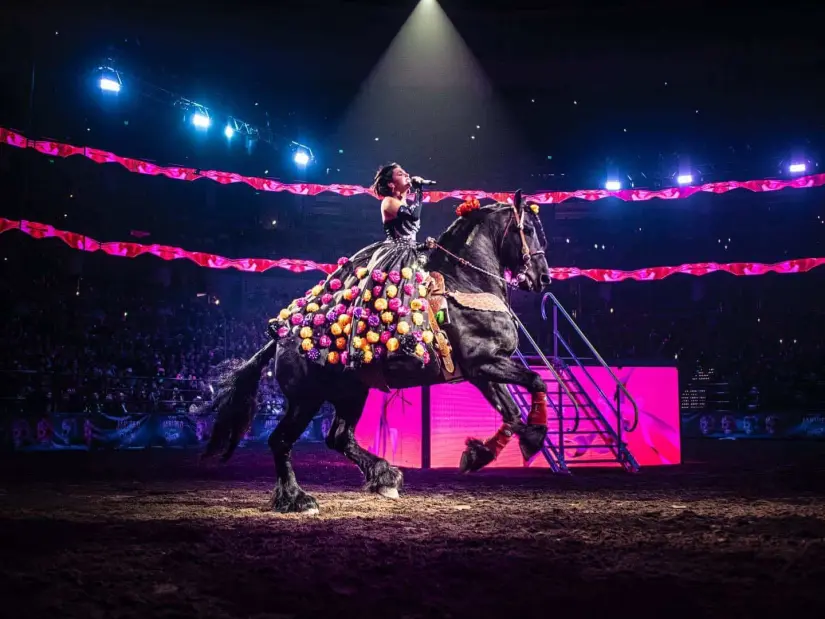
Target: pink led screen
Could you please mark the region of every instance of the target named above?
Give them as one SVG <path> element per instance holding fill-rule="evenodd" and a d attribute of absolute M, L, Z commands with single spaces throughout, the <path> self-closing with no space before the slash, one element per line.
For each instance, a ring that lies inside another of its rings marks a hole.
<path fill-rule="evenodd" d="M 681 456 L 677 369 L 664 367 L 613 367 L 613 372 L 624 384 L 639 406 L 639 424 L 634 432 L 624 434 L 624 439 L 640 466 L 679 464 Z M 467 383 L 431 387 L 430 412 L 431 467 L 457 468 L 468 435 L 486 440 L 499 426 L 502 420 L 475 388 Z M 388 405 L 384 424 L 380 424 L 385 402 L 393 396 L 376 392 L 372 393 L 356 433 L 360 443 L 374 453 L 381 455 L 396 465 L 417 468 L 422 465 L 421 389 L 403 390 Z M 564 436 L 566 462 L 570 466 L 586 466 L 588 460 L 610 458 L 609 447 L 599 448 L 605 439 L 593 434 L 574 434 L 567 432 Z M 616 386 L 608 372 L 602 368 L 594 367 L 587 370 L 593 381 L 579 368 L 573 368 L 573 373 L 589 396 L 615 428 L 615 417 L 603 404 L 603 399 L 593 382 L 601 388 L 607 398 L 616 397 Z M 517 444 L 513 441 L 490 467 L 524 467 Z M 594 430 L 598 423 L 584 409 L 580 415 L 580 431 Z M 548 382 L 549 399 L 556 400 L 555 385 L 545 368 L 535 368 Z M 632 408 L 629 402 L 622 399 L 621 410 L 626 420 L 632 417 Z M 558 422 L 551 408 L 549 412 L 550 433 L 558 433 Z M 540 454 L 529 466 L 546 468 L 548 464 Z M 555 443 L 559 435 L 551 434 Z M 402 393 L 406 402 L 399 401 Z"/>
<path fill-rule="evenodd" d="M 356 439 L 364 448 L 398 466 L 412 468 L 422 468 L 422 388 L 413 388 L 387 394 L 377 390 L 371 390 L 361 420 L 356 429 Z"/>

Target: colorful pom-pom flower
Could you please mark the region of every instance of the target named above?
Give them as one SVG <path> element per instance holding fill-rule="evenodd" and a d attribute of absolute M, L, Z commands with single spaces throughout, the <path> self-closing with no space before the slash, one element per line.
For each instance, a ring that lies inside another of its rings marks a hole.
<path fill-rule="evenodd" d="M 408 280 L 412 278 L 413 276 L 413 270 L 409 267 L 404 267 L 401 271 L 401 275 L 403 279 L 407 279 Z"/>
<path fill-rule="evenodd" d="M 348 289 L 343 292 L 343 299 L 347 301 L 351 301 L 353 298 L 352 290 Z"/>
<path fill-rule="evenodd" d="M 330 328 L 330 332 L 331 332 L 333 336 L 340 336 L 343 330 L 341 324 L 337 323 L 332 324 Z"/>
<path fill-rule="evenodd" d="M 313 332 L 312 328 L 307 326 L 308 327 L 304 327 L 300 330 L 299 334 L 302 339 L 311 338 L 313 334 Z"/>
<path fill-rule="evenodd" d="M 424 355 L 426 351 L 424 347 L 420 344 L 417 344 L 415 348 L 415 354 L 420 357 Z"/>
<path fill-rule="evenodd" d="M 358 279 L 362 279 L 367 276 L 369 272 L 367 268 L 363 267 L 361 267 L 356 270 L 355 274 Z"/>
<path fill-rule="evenodd" d="M 297 326 L 302 324 L 303 322 L 303 316 L 299 314 L 293 314 L 291 317 L 290 321 L 293 325 Z"/>
<path fill-rule="evenodd" d="M 383 288 L 382 286 L 378 285 L 373 287 L 372 292 L 375 297 L 377 297 L 381 295 Z"/>
<path fill-rule="evenodd" d="M 323 291 L 323 286 L 321 285 L 315 285 L 317 286 L 313 287 L 311 291 L 313 296 L 319 296 Z"/>
<path fill-rule="evenodd" d="M 358 349 L 360 349 L 363 343 L 362 338 L 359 336 L 354 336 L 351 341 L 352 343 L 353 348 Z"/>
<path fill-rule="evenodd" d="M 307 352 L 313 349 L 313 343 L 311 339 L 307 338 L 302 340 L 301 346 L 304 351 Z"/>
<path fill-rule="evenodd" d="M 397 332 L 402 335 L 408 334 L 410 330 L 410 326 L 408 322 L 402 321 L 397 324 Z"/>
<path fill-rule="evenodd" d="M 367 290 L 363 292 L 363 294 L 362 298 L 364 302 L 368 302 L 372 299 L 372 295 L 371 291 Z"/>
<path fill-rule="evenodd" d="M 313 313 L 318 311 L 319 309 L 319 305 L 314 302 L 310 302 L 306 307 L 306 312 L 309 313 Z"/>
<path fill-rule="evenodd" d="M 388 308 L 392 311 L 398 311 L 402 304 L 400 299 L 396 298 L 392 298 L 388 303 Z"/>
<path fill-rule="evenodd" d="M 326 317 L 322 314 L 318 313 L 320 314 L 315 314 L 313 317 L 313 323 L 315 326 L 319 326 L 324 325 L 326 321 Z"/>
<path fill-rule="evenodd" d="M 283 338 L 288 336 L 289 334 L 289 328 L 285 326 L 283 326 L 278 329 L 277 333 L 279 338 Z"/>
<path fill-rule="evenodd" d="M 320 351 L 316 348 L 311 348 L 311 349 L 307 351 L 307 356 L 310 360 L 315 361 L 317 361 L 320 357 Z"/>
<path fill-rule="evenodd" d="M 409 296 L 413 295 L 414 291 L 414 287 L 413 285 L 408 283 L 404 285 L 404 291 L 405 295 Z"/>
<path fill-rule="evenodd" d="M 341 279 L 335 278 L 331 280 L 330 279 L 329 288 L 333 291 L 337 291 L 341 289 L 342 285 Z"/>
<path fill-rule="evenodd" d="M 279 317 L 281 320 L 285 320 L 289 318 L 290 314 L 289 310 L 285 309 L 282 309 L 279 313 Z"/>
<path fill-rule="evenodd" d="M 338 364 L 340 360 L 340 355 L 337 351 L 332 351 L 328 353 L 327 358 L 327 362 L 334 365 L 334 364 Z"/>
<path fill-rule="evenodd" d="M 394 320 L 394 314 L 391 312 L 383 312 L 381 315 L 381 321 L 385 324 L 391 324 Z"/>
<path fill-rule="evenodd" d="M 390 338 L 386 343 L 386 347 L 388 351 L 393 352 L 397 351 L 400 345 L 398 338 Z"/>
<path fill-rule="evenodd" d="M 379 298 L 375 300 L 374 305 L 375 309 L 380 312 L 386 310 L 388 306 L 388 301 L 383 298 Z"/>
<path fill-rule="evenodd" d="M 398 290 L 396 286 L 391 284 L 386 287 L 386 296 L 391 299 L 396 297 L 398 292 Z"/>
<path fill-rule="evenodd" d="M 390 331 L 383 331 L 380 336 L 380 342 L 386 344 L 388 340 L 392 337 L 392 335 Z"/>
<path fill-rule="evenodd" d="M 371 275 L 372 280 L 378 283 L 383 283 L 387 277 L 386 273 L 378 269 L 374 269 Z"/>
<path fill-rule="evenodd" d="M 375 314 L 374 314 L 370 316 L 369 317 L 367 321 L 370 327 L 378 327 L 380 324 L 380 319 L 379 315 Z"/>
<path fill-rule="evenodd" d="M 329 304 L 333 299 L 333 295 L 329 293 L 325 293 L 321 298 L 321 302 L 324 304 Z"/>
<path fill-rule="evenodd" d="M 368 364 L 372 362 L 374 357 L 373 353 L 369 350 L 365 350 L 363 353 L 363 363 Z"/>
<path fill-rule="evenodd" d="M 322 335 L 319 339 L 319 346 L 322 348 L 328 348 L 331 344 L 331 339 L 326 335 Z"/>
<path fill-rule="evenodd" d="M 378 343 L 380 338 L 379 334 L 373 331 L 369 331 L 366 335 L 366 339 L 368 343 L 373 344 L 374 344 Z"/>
<path fill-rule="evenodd" d="M 342 314 L 342 315 L 338 317 L 337 321 L 339 325 L 345 326 L 351 322 L 351 317 L 347 314 Z"/>
<path fill-rule="evenodd" d="M 349 258 L 345 257 L 340 257 L 337 261 L 338 266 L 343 266 L 349 262 Z"/>
<path fill-rule="evenodd" d="M 422 307 L 420 299 L 413 299 L 410 303 L 410 309 L 414 311 L 419 311 Z"/>
<path fill-rule="evenodd" d="M 335 342 L 336 346 L 339 350 L 343 350 L 347 347 L 347 342 L 346 338 L 342 337 L 338 337 Z"/>
<path fill-rule="evenodd" d="M 392 284 L 398 284 L 401 280 L 401 273 L 398 271 L 393 270 L 388 273 L 388 278 Z"/>
<path fill-rule="evenodd" d="M 432 332 L 432 331 L 427 330 L 422 333 L 422 340 L 425 344 L 429 344 L 432 343 L 434 336 Z"/>
<path fill-rule="evenodd" d="M 413 312 L 411 317 L 413 322 L 416 326 L 420 326 L 423 325 L 424 321 L 424 317 L 422 313 L 418 312 Z"/>

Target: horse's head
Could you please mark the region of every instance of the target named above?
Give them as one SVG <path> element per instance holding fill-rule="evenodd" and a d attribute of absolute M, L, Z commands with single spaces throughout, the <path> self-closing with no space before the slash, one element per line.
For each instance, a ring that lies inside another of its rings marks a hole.
<path fill-rule="evenodd" d="M 501 204 L 495 214 L 499 218 L 498 225 L 501 229 L 499 257 L 503 267 L 511 272 L 520 289 L 539 292 L 546 286 L 550 284 L 549 269 L 545 254 L 546 238 L 538 213 L 538 205 L 524 203 L 520 189 L 515 194 L 513 204 Z"/>
<path fill-rule="evenodd" d="M 447 273 L 446 269 L 464 266 L 462 278 L 480 273 L 499 277 L 506 271 L 511 272 L 514 282 L 523 290 L 540 292 L 550 281 L 545 253 L 546 239 L 538 214 L 538 205 L 524 203 L 519 190 L 512 204 L 498 203 L 481 207 L 477 200 L 469 199 L 457 209 L 458 219 L 430 246 L 442 248 L 429 263 L 429 268 Z"/>

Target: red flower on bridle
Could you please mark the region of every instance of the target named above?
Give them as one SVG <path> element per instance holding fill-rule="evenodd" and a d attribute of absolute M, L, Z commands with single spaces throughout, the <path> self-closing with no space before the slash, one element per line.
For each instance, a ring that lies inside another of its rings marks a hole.
<path fill-rule="evenodd" d="M 457 207 L 456 212 L 456 216 L 463 217 L 480 208 L 480 204 L 479 200 L 471 197 L 467 197 L 463 203 Z"/>

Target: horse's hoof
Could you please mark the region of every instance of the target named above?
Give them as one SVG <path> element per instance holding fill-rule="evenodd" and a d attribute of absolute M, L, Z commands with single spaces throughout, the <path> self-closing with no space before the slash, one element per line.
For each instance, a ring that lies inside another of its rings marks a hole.
<path fill-rule="evenodd" d="M 467 446 L 461 457 L 459 468 L 462 473 L 468 473 L 480 470 L 495 460 L 495 454 L 478 439 L 468 439 L 466 444 Z"/>
<path fill-rule="evenodd" d="M 314 516 L 319 514 L 319 506 L 316 499 L 302 490 L 283 492 L 280 487 L 275 489 L 270 505 L 271 510 L 278 513 L 295 513 L 310 516 Z"/>
<path fill-rule="evenodd" d="M 392 466 L 386 461 L 382 459 L 376 462 L 369 474 L 367 483 L 365 489 L 369 492 L 376 493 L 383 497 L 391 499 L 399 499 L 399 490 L 403 485 L 403 473 L 396 467 Z"/>
<path fill-rule="evenodd" d="M 519 434 L 519 447 L 525 462 L 529 462 L 540 452 L 543 447 L 547 432 L 547 425 L 542 425 L 531 424 L 526 426 Z"/>
<path fill-rule="evenodd" d="M 400 496 L 398 489 L 394 487 L 380 487 L 377 492 L 378 495 L 387 499 L 394 500 L 399 500 Z"/>

